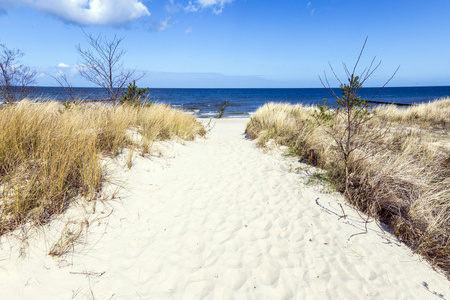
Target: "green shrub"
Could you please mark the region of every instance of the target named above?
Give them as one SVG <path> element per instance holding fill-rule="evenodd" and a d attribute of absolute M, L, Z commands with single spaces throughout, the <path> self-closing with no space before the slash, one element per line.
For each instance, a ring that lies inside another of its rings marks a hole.
<path fill-rule="evenodd" d="M 152 105 L 155 102 L 148 102 L 148 89 L 150 88 L 141 88 L 137 87 L 135 82 L 133 79 L 133 82 L 128 85 L 126 90 L 122 92 L 122 94 L 118 100 L 119 105 L 120 104 L 127 104 L 137 106 L 139 105 L 148 106 Z"/>

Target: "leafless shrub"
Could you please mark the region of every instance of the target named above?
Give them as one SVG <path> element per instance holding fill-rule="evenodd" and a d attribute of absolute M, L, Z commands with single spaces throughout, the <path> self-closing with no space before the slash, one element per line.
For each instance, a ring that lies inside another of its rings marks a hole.
<path fill-rule="evenodd" d="M 31 70 L 30 68 L 21 64 L 21 60 L 24 55 L 24 53 L 18 49 L 8 49 L 5 44 L 0 44 L 0 97 L 9 104 L 25 98 L 30 94 L 29 87 L 30 86 L 36 83 L 35 78 L 36 72 Z"/>
<path fill-rule="evenodd" d="M 57 75 L 56 75 L 47 74 L 54 79 L 66 93 L 68 97 L 67 101 L 74 102 L 78 102 L 81 100 L 78 95 L 75 91 L 66 74 L 64 73 Z"/>
<path fill-rule="evenodd" d="M 87 80 L 104 89 L 110 99 L 114 104 L 118 98 L 123 87 L 129 82 L 141 79 L 144 75 L 139 76 L 135 76 L 135 70 L 125 69 L 122 61 L 126 51 L 120 47 L 124 38 L 120 38 L 116 36 L 110 39 L 100 35 L 96 36 L 85 34 L 88 43 L 90 47 L 89 49 L 84 49 L 79 45 L 76 46 L 76 50 L 79 54 L 80 60 L 79 64 L 77 68 L 80 74 Z"/>

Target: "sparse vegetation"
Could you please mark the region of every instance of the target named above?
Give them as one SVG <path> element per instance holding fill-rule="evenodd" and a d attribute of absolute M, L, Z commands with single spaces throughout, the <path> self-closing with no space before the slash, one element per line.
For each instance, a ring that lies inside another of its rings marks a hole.
<path fill-rule="evenodd" d="M 435 266 L 450 274 L 450 124 L 448 120 L 450 113 L 450 99 L 442 99 L 430 103 L 405 109 L 392 106 L 381 106 L 369 111 L 371 115 L 370 120 L 361 126 L 361 135 L 367 134 L 385 127 L 386 122 L 391 123 L 384 135 L 375 141 L 357 149 L 349 156 L 347 200 L 357 208 L 387 224 L 396 235 L 418 253 L 424 256 Z M 338 191 L 342 192 L 346 191 L 346 180 L 344 164 L 339 162 L 341 155 L 336 150 L 336 142 L 315 119 L 314 115 L 320 112 L 318 108 L 269 103 L 259 109 L 248 124 L 246 131 L 250 137 L 257 138 L 260 145 L 273 138 L 278 143 L 290 147 L 290 152 L 301 157 L 306 163 L 309 158 L 309 150 L 313 147 L 316 165 L 327 171 L 328 177 Z"/>
<path fill-rule="evenodd" d="M 0 99 L 2 99 L 9 104 L 26 98 L 30 92 L 28 87 L 36 83 L 35 78 L 36 72 L 21 63 L 21 60 L 25 53 L 18 49 L 9 49 L 5 44 L 0 44 Z"/>
<path fill-rule="evenodd" d="M 148 106 L 153 104 L 153 102 L 148 102 L 148 88 L 140 88 L 136 86 L 136 83 L 134 79 L 133 82 L 128 85 L 126 90 L 122 92 L 122 94 L 118 100 L 119 105 L 120 104 L 139 105 L 146 105 Z"/>
<path fill-rule="evenodd" d="M 136 76 L 134 70 L 123 68 L 123 58 L 126 52 L 125 50 L 121 48 L 121 44 L 124 38 L 120 38 L 115 36 L 111 39 L 101 35 L 95 36 L 85 33 L 86 39 L 90 48 L 84 49 L 78 44 L 76 48 L 80 59 L 78 67 L 79 74 L 87 80 L 104 89 L 110 100 L 115 104 L 120 96 L 122 89 L 128 82 L 141 79 L 144 75 Z M 67 80 L 58 80 L 63 85 L 68 84 Z"/>
<path fill-rule="evenodd" d="M 336 100 L 337 106 L 333 107 L 326 106 L 325 100 L 322 106 L 318 105 L 319 113 L 315 114 L 316 118 L 320 125 L 324 130 L 333 140 L 332 146 L 334 151 L 340 155 L 334 165 L 343 164 L 345 180 L 345 193 L 349 192 L 350 175 L 349 171 L 353 152 L 363 149 L 377 150 L 376 146 L 372 148 L 369 144 L 378 142 L 386 132 L 380 123 L 371 130 L 363 130 L 371 120 L 372 116 L 368 110 L 370 106 L 366 99 L 362 99 L 358 94 L 363 85 L 379 67 L 381 62 L 374 66 L 375 56 L 369 66 L 365 68 L 359 76 L 356 73 L 357 69 L 367 42 L 367 37 L 351 72 L 349 70 L 345 62 L 343 66 L 346 76 L 346 80 L 339 79 L 330 63 L 330 67 L 332 72 L 339 83 L 342 96 L 340 97 L 333 91 L 325 73 L 325 79 L 319 77 L 323 85 Z M 390 78 L 380 90 L 392 79 L 396 72 Z M 373 155 L 373 152 L 366 152 L 366 155 Z M 373 99 L 377 93 L 370 98 Z"/>
<path fill-rule="evenodd" d="M 88 200 L 93 199 L 101 191 L 105 173 L 101 164 L 101 156 L 106 155 L 115 155 L 128 146 L 149 153 L 149 145 L 155 141 L 174 137 L 189 140 L 206 133 L 201 124 L 196 121 L 194 117 L 164 105 L 156 104 L 149 107 L 99 105 L 101 104 L 63 106 L 55 101 L 37 105 L 23 100 L 16 105 L 0 108 L 0 126 L 2 130 L 0 137 L 0 192 L 2 197 L 0 204 L 0 235 L 29 220 L 37 225 L 48 221 L 51 215 L 63 212 L 70 201 L 79 195 Z M 142 138 L 139 142 L 129 136 L 130 130 L 139 134 Z"/>

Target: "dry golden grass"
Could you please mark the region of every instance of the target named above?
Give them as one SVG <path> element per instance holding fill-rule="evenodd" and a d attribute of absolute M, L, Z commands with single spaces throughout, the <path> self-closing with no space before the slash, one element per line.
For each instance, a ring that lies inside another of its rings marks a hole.
<path fill-rule="evenodd" d="M 372 142 L 362 143 L 360 148 L 351 154 L 349 165 L 350 170 L 348 201 L 361 210 L 384 221 L 399 238 L 425 257 L 435 266 L 450 274 L 450 126 L 450 99 L 445 99 L 406 109 L 400 109 L 393 107 L 381 107 L 373 109 L 373 119 L 363 127 L 363 133 L 381 132 L 380 138 Z M 326 170 L 329 178 L 337 190 L 343 192 L 345 188 L 345 176 L 344 165 L 334 146 L 333 140 L 313 117 L 314 109 L 295 106 L 268 104 L 258 110 L 247 126 L 246 132 L 250 137 L 257 138 L 262 145 L 269 139 L 274 139 L 279 143 L 290 147 L 291 152 L 307 160 L 310 148 L 315 148 L 315 163 Z"/>
<path fill-rule="evenodd" d="M 104 105 L 74 105 L 69 108 L 63 108 L 58 102 L 48 102 L 44 104 L 33 104 L 25 100 L 15 105 L 0 108 L 0 127 L 2 131 L 0 135 L 0 191 L 2 198 L 0 202 L 0 234 L 13 229 L 28 220 L 38 224 L 48 221 L 50 216 L 64 211 L 70 200 L 79 195 L 89 200 L 97 196 L 101 189 L 105 174 L 100 161 L 102 155 L 115 155 L 123 148 L 129 146 L 138 147 L 147 152 L 153 141 L 175 137 L 189 140 L 206 133 L 202 125 L 196 121 L 194 117 L 173 109 L 168 106 L 156 104 L 149 107 L 116 106 Z M 131 140 L 127 132 L 131 128 L 144 137 L 140 145 L 136 145 L 136 141 Z"/>
<path fill-rule="evenodd" d="M 289 146 L 291 154 L 295 154 L 306 159 L 309 154 L 309 149 L 316 148 L 315 163 L 322 166 L 322 159 L 319 153 L 324 153 L 328 145 L 319 141 L 324 135 L 323 130 L 319 127 L 312 114 L 315 108 L 298 105 L 294 105 L 279 103 L 268 103 L 262 107 L 259 108 L 254 117 L 252 117 L 246 129 L 246 133 L 252 138 L 257 138 L 259 146 L 264 146 L 267 141 L 271 139 L 275 140 L 279 144 Z"/>
<path fill-rule="evenodd" d="M 311 131 L 315 126 L 313 121 L 314 121 L 309 112 L 313 108 L 299 105 L 292 106 L 294 105 L 279 103 L 268 103 L 256 111 L 257 113 L 255 117 L 251 118 L 249 126 L 247 126 L 247 132 L 250 136 L 258 138 L 258 142 L 262 145 L 270 139 L 275 139 L 281 144 L 289 143 L 293 138 L 292 134 L 299 135 L 298 130 L 307 132 Z"/>
<path fill-rule="evenodd" d="M 426 129 L 432 128 L 443 129 L 450 127 L 450 98 L 444 98 L 428 103 L 401 109 L 394 106 L 379 106 L 372 111 L 376 115 L 382 120 L 399 123 L 405 125 L 417 126 Z"/>

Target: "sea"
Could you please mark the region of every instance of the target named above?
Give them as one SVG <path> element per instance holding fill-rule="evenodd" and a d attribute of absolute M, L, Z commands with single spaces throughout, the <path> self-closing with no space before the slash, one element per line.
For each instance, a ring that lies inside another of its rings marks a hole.
<path fill-rule="evenodd" d="M 327 99 L 327 105 L 336 105 L 333 95 L 326 88 L 149 88 L 149 100 L 170 105 L 175 108 L 181 109 L 200 117 L 208 118 L 217 116 L 219 112 L 227 101 L 222 117 L 249 117 L 260 107 L 269 102 L 310 105 L 323 104 L 324 99 Z M 380 91 L 380 88 L 363 88 L 358 92 L 362 99 L 370 99 L 381 102 L 405 104 L 416 104 L 425 103 L 442 98 L 450 97 L 450 86 L 429 86 L 427 87 L 386 87 Z M 68 96 L 62 87 L 32 87 L 30 98 L 39 101 L 52 100 L 67 101 Z M 100 100 L 108 98 L 102 88 L 73 88 L 80 99 L 89 100 Z M 338 89 L 333 89 L 334 93 L 339 96 L 343 93 Z"/>

